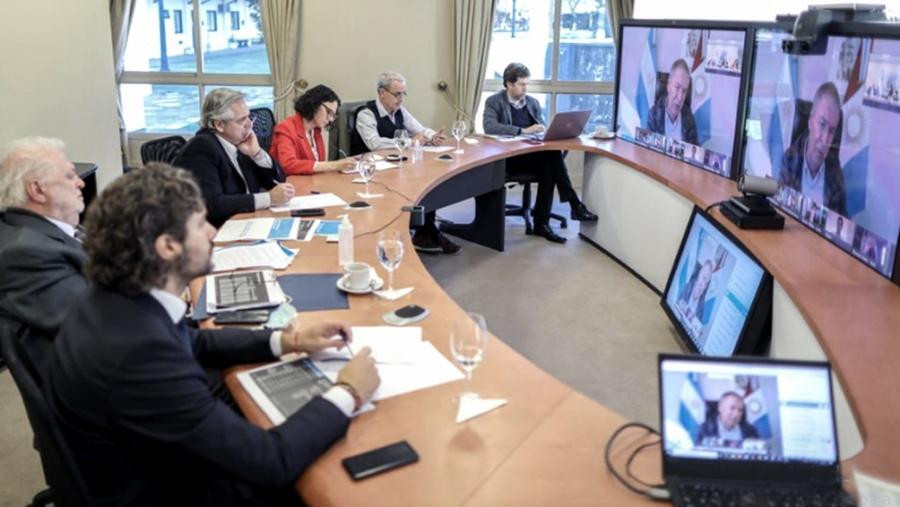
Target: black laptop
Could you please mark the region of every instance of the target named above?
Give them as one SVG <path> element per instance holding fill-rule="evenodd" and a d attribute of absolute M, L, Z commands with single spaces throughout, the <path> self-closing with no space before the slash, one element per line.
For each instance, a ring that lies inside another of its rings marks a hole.
<path fill-rule="evenodd" d="M 825 362 L 788 361 L 754 358 L 721 358 L 662 354 L 659 358 L 663 473 L 674 504 L 678 506 L 761 506 L 800 505 L 847 506 L 854 505 L 852 498 L 843 491 L 835 420 L 830 368 Z"/>

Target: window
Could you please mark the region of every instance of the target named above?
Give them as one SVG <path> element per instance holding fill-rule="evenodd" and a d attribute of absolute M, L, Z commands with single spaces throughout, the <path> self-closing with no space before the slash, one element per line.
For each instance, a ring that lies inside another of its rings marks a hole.
<path fill-rule="evenodd" d="M 540 100 L 547 123 L 556 112 L 590 108 L 593 113 L 584 131 L 593 131 L 599 125 L 611 126 L 616 57 L 613 33 L 608 18 L 605 0 L 497 0 L 496 10 L 483 94 L 476 127 L 481 128 L 480 111 L 487 96 L 503 89 L 502 72 L 510 62 L 522 62 L 531 72 L 529 94 Z"/>
<path fill-rule="evenodd" d="M 216 32 L 218 28 L 217 25 L 217 15 L 216 11 L 210 10 L 206 11 L 207 17 L 207 32 Z"/>
<path fill-rule="evenodd" d="M 209 90 L 223 85 L 247 92 L 250 107 L 272 107 L 273 99 L 271 76 L 262 28 L 259 0 L 137 0 L 125 56 L 125 71 L 120 88 L 126 125 L 129 132 L 193 134 L 199 127 L 201 102 Z M 211 30 L 211 23 L 219 13 L 231 12 L 223 23 L 223 30 Z M 244 23 L 234 30 L 235 19 Z M 171 16 L 165 17 L 166 8 L 170 10 Z"/>
<path fill-rule="evenodd" d="M 231 26 L 231 30 L 236 31 L 240 29 L 240 12 L 230 11 Z"/>

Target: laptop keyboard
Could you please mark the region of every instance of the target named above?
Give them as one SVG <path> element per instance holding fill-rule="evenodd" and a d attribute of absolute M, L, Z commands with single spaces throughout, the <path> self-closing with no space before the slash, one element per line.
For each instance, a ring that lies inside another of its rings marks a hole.
<path fill-rule="evenodd" d="M 804 491 L 748 489 L 722 485 L 700 484 L 680 484 L 679 489 L 683 507 L 846 507 L 851 507 L 855 505 L 853 498 L 843 491 Z"/>

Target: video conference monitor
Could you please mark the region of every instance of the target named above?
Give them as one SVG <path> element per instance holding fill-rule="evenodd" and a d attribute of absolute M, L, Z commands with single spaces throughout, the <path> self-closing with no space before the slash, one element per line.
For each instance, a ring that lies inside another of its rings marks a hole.
<path fill-rule="evenodd" d="M 628 20 L 622 23 L 619 34 L 620 48 L 618 55 L 614 128 L 620 138 L 664 153 L 672 157 L 730 179 L 735 153 L 735 136 L 741 115 L 745 49 L 748 30 L 746 25 L 723 23 L 683 22 L 652 22 Z"/>
<path fill-rule="evenodd" d="M 896 28 L 849 24 L 837 28 L 856 35 L 830 34 L 821 43 L 824 54 L 797 55 L 785 54 L 781 44 L 789 32 L 777 29 L 757 30 L 754 46 L 754 58 L 745 126 L 743 169 L 749 175 L 770 177 L 779 181 L 779 191 L 772 199 L 782 210 L 888 278 L 899 280 L 896 255 L 900 225 L 900 68 L 900 30 Z"/>
<path fill-rule="evenodd" d="M 734 354 L 755 354 L 763 352 L 769 341 L 771 332 L 770 316 L 772 292 L 771 276 L 756 259 L 717 222 L 696 206 L 690 219 L 662 297 L 661 304 L 688 350 L 711 356 L 730 356 Z"/>
<path fill-rule="evenodd" d="M 773 360 L 757 358 L 710 358 L 661 354 L 659 358 L 659 372 L 664 466 L 703 467 L 703 471 L 712 474 L 741 470 L 754 479 L 762 479 L 761 474 L 772 474 L 775 480 L 785 480 L 777 474 L 796 474 L 808 482 L 818 475 L 834 477 L 840 458 L 834 412 L 830 367 L 824 362 Z M 766 467 L 755 470 L 747 468 L 754 465 Z"/>

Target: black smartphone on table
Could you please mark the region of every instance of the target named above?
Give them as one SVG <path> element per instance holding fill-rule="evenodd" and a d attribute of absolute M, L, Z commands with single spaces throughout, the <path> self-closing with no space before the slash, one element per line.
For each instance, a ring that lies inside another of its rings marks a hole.
<path fill-rule="evenodd" d="M 357 481 L 403 466 L 417 462 L 420 457 L 407 441 L 401 441 L 377 449 L 343 459 L 342 464 L 352 479 Z"/>
<path fill-rule="evenodd" d="M 261 324 L 267 322 L 270 314 L 269 310 L 252 309 L 250 310 L 227 311 L 216 314 L 214 321 L 217 324 Z"/>
<path fill-rule="evenodd" d="M 313 208 L 309 209 L 293 210 L 291 212 L 291 217 L 310 217 L 323 216 L 326 214 L 324 208 Z"/>

